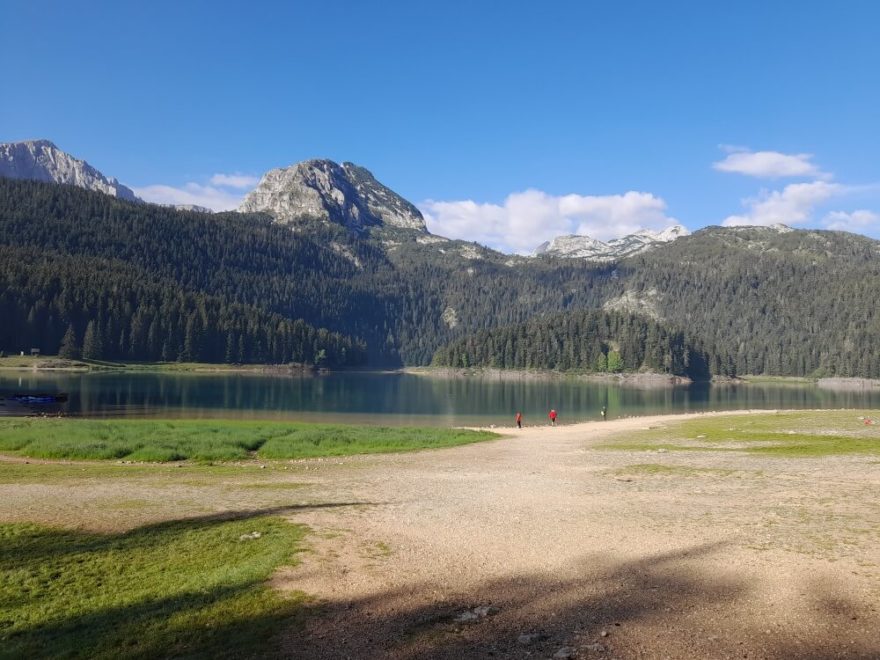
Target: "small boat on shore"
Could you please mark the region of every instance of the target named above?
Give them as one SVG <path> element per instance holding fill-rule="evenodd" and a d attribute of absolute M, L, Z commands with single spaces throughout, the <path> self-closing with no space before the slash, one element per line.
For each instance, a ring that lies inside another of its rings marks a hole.
<path fill-rule="evenodd" d="M 8 398 L 23 404 L 30 405 L 53 404 L 66 402 L 69 399 L 67 393 L 17 393 L 12 395 Z"/>

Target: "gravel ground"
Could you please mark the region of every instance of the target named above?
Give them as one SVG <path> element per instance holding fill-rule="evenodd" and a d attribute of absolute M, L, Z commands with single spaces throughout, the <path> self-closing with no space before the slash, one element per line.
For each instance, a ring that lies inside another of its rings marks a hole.
<path fill-rule="evenodd" d="M 664 422 L 660 417 L 514 430 L 503 440 L 444 451 L 349 460 L 347 470 L 331 465 L 316 470 L 315 491 L 334 501 L 363 505 L 305 511 L 294 517 L 313 527 L 312 550 L 298 567 L 283 572 L 275 581 L 280 588 L 303 590 L 319 599 L 318 615 L 285 639 L 289 655 L 307 658 L 482 658 L 486 657 L 707 658 L 787 658 L 880 657 L 880 464 L 874 456 L 784 459 L 727 452 L 616 452 L 595 448 L 610 435 Z M 626 466 L 649 463 L 682 468 L 670 475 L 642 474 Z"/>
<path fill-rule="evenodd" d="M 174 517 L 218 513 L 281 512 L 314 530 L 300 564 L 276 574 L 275 587 L 311 594 L 313 615 L 284 633 L 283 653 L 295 658 L 789 658 L 880 657 L 880 462 L 875 455 L 796 459 L 730 452 L 609 451 L 598 447 L 612 435 L 663 423 L 669 418 L 647 417 L 565 426 L 512 429 L 500 440 L 446 450 L 268 464 L 226 469 L 221 481 L 207 469 L 163 467 L 147 473 L 136 466 L 120 465 L 118 476 L 0 483 L 0 521 L 23 520 L 111 531 Z M 674 468 L 653 472 L 631 466 L 646 464 Z"/>

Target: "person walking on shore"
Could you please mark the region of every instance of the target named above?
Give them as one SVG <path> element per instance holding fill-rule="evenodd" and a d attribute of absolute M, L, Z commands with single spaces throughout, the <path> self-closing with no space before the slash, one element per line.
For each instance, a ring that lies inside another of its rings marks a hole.
<path fill-rule="evenodd" d="M 603 406 L 601 410 L 601 414 L 603 421 L 607 421 L 607 406 Z"/>
<path fill-rule="evenodd" d="M 550 422 L 551 425 L 554 426 L 556 425 L 557 415 L 557 411 L 556 413 L 555 409 L 551 409 L 548 415 Z"/>
<path fill-rule="evenodd" d="M 522 428 L 522 413 L 518 411 L 515 417 L 515 421 L 517 428 Z"/>

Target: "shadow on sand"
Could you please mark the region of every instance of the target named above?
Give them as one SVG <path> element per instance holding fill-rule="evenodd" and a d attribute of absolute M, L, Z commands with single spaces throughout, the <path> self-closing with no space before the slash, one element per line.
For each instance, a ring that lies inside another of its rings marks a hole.
<path fill-rule="evenodd" d="M 711 557 L 723 563 L 724 543 L 715 543 L 619 563 L 593 555 L 562 577 L 535 574 L 487 582 L 471 593 L 463 593 L 439 602 L 430 598 L 437 586 L 386 592 L 351 602 L 333 602 L 308 606 L 313 615 L 303 627 L 290 631 L 284 640 L 283 655 L 300 658 L 355 658 L 369 660 L 381 658 L 550 658 L 567 646 L 577 658 L 801 658 L 815 660 L 836 657 L 880 658 L 880 639 L 877 613 L 839 596 L 830 599 L 817 584 L 811 587 L 812 617 L 795 631 L 753 619 L 748 611 L 751 585 L 742 580 L 730 581 L 696 570 L 691 562 Z"/>
<path fill-rule="evenodd" d="M 714 543 L 622 562 L 591 554 L 561 574 L 529 574 L 486 582 L 471 591 L 436 599 L 437 585 L 420 585 L 402 590 L 388 590 L 354 601 L 313 603 L 300 599 L 280 599 L 274 607 L 248 609 L 248 598 L 265 591 L 265 579 L 230 579 L 208 589 L 182 590 L 168 598 L 152 598 L 124 605 L 112 604 L 29 626 L 18 623 L 12 632 L 8 612 L 27 599 L 40 600 L 39 585 L 0 604 L 0 658 L 20 657 L 22 648 L 30 651 L 27 657 L 229 657 L 352 658 L 370 660 L 381 658 L 550 658 L 567 646 L 577 658 L 791 658 L 880 657 L 880 640 L 877 611 L 839 594 L 831 584 L 817 582 L 808 586 L 803 601 L 810 604 L 809 618 L 792 629 L 757 620 L 747 611 L 754 586 L 741 579 L 725 579 L 696 567 L 724 561 L 725 543 Z M 207 530 L 225 523 L 318 508 L 368 505 L 364 502 L 343 502 L 241 511 L 163 522 L 112 536 L 50 530 L 14 538 L 0 537 L 0 572 L 36 571 L 39 565 L 63 561 L 72 554 L 87 562 L 91 553 L 151 547 L 195 530 Z M 202 614 L 225 614 L 216 603 L 237 602 L 224 617 L 213 617 L 207 631 Z M 95 654 L 94 648 L 106 648 L 111 641 L 114 652 Z"/>

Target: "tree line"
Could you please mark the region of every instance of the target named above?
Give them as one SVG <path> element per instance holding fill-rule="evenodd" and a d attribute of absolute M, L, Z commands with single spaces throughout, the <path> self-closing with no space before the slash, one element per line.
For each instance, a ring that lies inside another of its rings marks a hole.
<path fill-rule="evenodd" d="M 345 359 L 381 366 L 430 363 L 439 349 L 485 331 L 567 314 L 577 315 L 612 304 L 622 311 L 655 319 L 667 333 L 682 333 L 706 360 L 706 368 L 713 376 L 742 374 L 880 376 L 880 321 L 876 297 L 880 287 L 880 254 L 877 241 L 841 232 L 797 231 L 783 233 L 767 228 L 710 228 L 622 262 L 602 264 L 559 258 L 516 259 L 461 241 L 427 243 L 419 232 L 378 228 L 356 235 L 342 227 L 304 220 L 291 229 L 259 214 L 202 214 L 125 201 L 73 187 L 0 179 L 0 244 L 3 248 L 5 316 L 16 330 L 0 331 L 0 349 L 17 350 L 25 337 L 46 335 L 46 346 L 59 346 L 70 324 L 80 345 L 92 320 L 103 348 L 117 355 L 199 355 L 206 359 L 285 360 L 288 355 L 311 356 L 296 322 L 346 341 Z M 17 250 L 25 250 L 46 282 L 22 279 Z M 558 364 L 581 364 L 565 346 Z M 58 300 L 61 288 L 73 305 Z M 103 268 L 120 275 L 99 276 Z M 41 331 L 43 317 L 53 321 Z"/>
<path fill-rule="evenodd" d="M 653 321 L 630 314 L 618 314 L 595 310 L 568 313 L 547 318 L 533 319 L 525 323 L 482 331 L 442 347 L 434 354 L 433 365 L 456 367 L 492 367 L 506 369 L 546 369 L 600 373 L 613 373 L 646 371 L 687 376 L 697 379 L 708 378 L 707 355 L 680 331 L 671 330 Z"/>
<path fill-rule="evenodd" d="M 363 342 L 247 305 L 226 302 L 216 297 L 181 291 L 173 281 L 158 281 L 125 264 L 98 259 L 42 253 L 31 249 L 0 246 L 0 316 L 6 321 L 0 325 L 0 348 L 7 351 L 38 349 L 45 354 L 57 354 L 71 358 L 154 361 L 193 361 L 227 363 L 293 363 L 347 366 L 362 364 L 366 356 Z"/>

